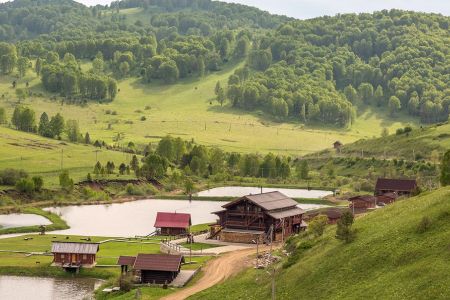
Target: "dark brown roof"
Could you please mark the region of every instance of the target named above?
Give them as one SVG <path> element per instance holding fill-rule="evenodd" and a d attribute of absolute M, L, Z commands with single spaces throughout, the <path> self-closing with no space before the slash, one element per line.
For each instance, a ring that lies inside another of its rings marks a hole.
<path fill-rule="evenodd" d="M 184 257 L 180 255 L 151 254 L 138 254 L 136 258 L 135 262 L 132 269 L 139 270 L 164 271 L 168 271 L 175 272 L 179 270 L 182 262 L 184 262 Z"/>
<path fill-rule="evenodd" d="M 351 197 L 347 200 L 349 201 L 353 201 L 358 200 L 368 202 L 375 202 L 377 198 L 375 196 L 369 195 L 359 195 L 357 196 Z"/>
<path fill-rule="evenodd" d="M 342 209 L 334 208 L 329 208 L 324 211 L 324 212 L 327 217 L 331 219 L 339 219 L 342 215 L 343 211 Z"/>
<path fill-rule="evenodd" d="M 393 192 L 389 192 L 391 193 L 385 193 L 381 195 L 378 195 L 377 198 L 378 200 L 382 200 L 387 199 L 394 200 L 398 198 L 398 197 L 397 193 Z"/>
<path fill-rule="evenodd" d="M 296 201 L 277 191 L 272 192 L 264 193 L 261 194 L 249 195 L 244 196 L 222 206 L 222 207 L 226 208 L 232 205 L 245 199 L 252 202 L 260 207 L 265 210 L 271 210 L 287 208 L 294 207 L 298 204 Z"/>
<path fill-rule="evenodd" d="M 52 247 L 51 252 L 54 253 L 63 253 L 84 254 L 95 254 L 98 252 L 99 248 L 99 244 L 97 243 L 90 243 L 70 242 L 52 242 Z"/>
<path fill-rule="evenodd" d="M 416 180 L 412 179 L 396 179 L 378 178 L 375 189 L 378 190 L 384 190 L 405 191 L 412 191 L 417 188 L 417 185 Z"/>
<path fill-rule="evenodd" d="M 191 214 L 181 213 L 159 212 L 158 212 L 156 217 L 156 221 L 155 222 L 154 227 L 159 228 L 167 227 L 174 228 L 188 228 L 191 224 Z"/>
<path fill-rule="evenodd" d="M 133 266 L 135 262 L 136 258 L 137 257 L 129 256 L 120 256 L 118 260 L 117 265 L 121 265 L 122 266 L 124 265 Z"/>
<path fill-rule="evenodd" d="M 288 210 L 272 212 L 268 212 L 267 215 L 268 215 L 275 219 L 280 219 L 289 217 L 297 215 L 301 215 L 305 213 L 305 211 L 300 208 L 296 207 L 297 208 L 288 209 Z"/>

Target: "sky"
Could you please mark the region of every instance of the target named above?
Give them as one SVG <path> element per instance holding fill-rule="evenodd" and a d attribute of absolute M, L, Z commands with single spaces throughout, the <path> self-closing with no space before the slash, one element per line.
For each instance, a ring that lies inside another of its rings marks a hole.
<path fill-rule="evenodd" d="M 280 14 L 301 19 L 305 19 L 327 15 L 332 16 L 338 13 L 365 12 L 371 12 L 386 9 L 396 8 L 400 9 L 409 10 L 440 13 L 444 15 L 450 16 L 450 0 L 223 0 L 226 2 L 234 2 L 254 6 L 272 13 Z M 105 4 L 109 4 L 112 0 L 75 0 L 87 5 Z M 6 2 L 6 0 L 0 0 L 0 2 Z"/>

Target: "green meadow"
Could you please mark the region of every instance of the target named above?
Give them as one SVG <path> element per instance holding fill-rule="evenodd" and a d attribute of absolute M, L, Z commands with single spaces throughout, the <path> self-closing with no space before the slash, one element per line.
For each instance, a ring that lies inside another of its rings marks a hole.
<path fill-rule="evenodd" d="M 30 85 L 30 90 L 35 94 L 23 100 L 22 104 L 33 108 L 36 112 L 37 122 L 41 113 L 45 111 L 50 116 L 60 112 L 66 120 L 71 119 L 79 121 L 82 133 L 89 132 L 92 140 L 100 139 L 110 144 L 114 143 L 122 145 L 131 141 L 142 145 L 156 142 L 163 136 L 170 135 L 188 140 L 193 139 L 198 143 L 210 146 L 217 146 L 227 151 L 290 154 L 301 155 L 328 148 L 338 139 L 345 144 L 364 138 L 379 136 L 384 126 L 392 132 L 397 128 L 415 121 L 405 116 L 394 119 L 390 119 L 385 112 L 371 108 L 362 108 L 354 125 L 347 129 L 302 124 L 290 121 L 279 123 L 258 112 L 252 113 L 232 108 L 229 104 L 222 106 L 214 99 L 214 86 L 219 80 L 224 86 L 228 78 L 240 64 L 230 64 L 221 71 L 209 74 L 202 78 L 181 80 L 178 84 L 164 85 L 160 83 L 144 84 L 137 78 L 124 79 L 119 82 L 119 92 L 117 97 L 112 103 L 102 103 L 90 102 L 85 106 L 62 104 L 61 97 L 44 92 L 39 79 L 30 69 L 23 79 L 18 80 L 18 88 L 24 88 L 27 81 Z M 0 79 L 0 107 L 5 107 L 9 118 L 18 101 L 10 82 L 14 79 L 3 75 Z M 90 62 L 82 62 L 82 69 L 90 69 Z M 51 96 L 57 96 L 55 100 L 50 100 Z"/>
<path fill-rule="evenodd" d="M 449 248 L 450 232 L 450 187 L 428 192 L 412 198 L 401 201 L 356 219 L 353 227 L 356 231 L 356 239 L 348 245 L 335 239 L 336 225 L 329 226 L 322 237 L 315 238 L 310 234 L 295 238 L 290 244 L 296 247 L 295 254 L 290 258 L 286 258 L 276 266 L 276 299 L 448 299 L 450 274 L 449 264 L 450 256 Z M 271 278 L 266 270 L 249 269 L 234 278 L 191 297 L 188 299 L 271 299 Z M 288 260 L 293 264 L 281 266 Z"/>

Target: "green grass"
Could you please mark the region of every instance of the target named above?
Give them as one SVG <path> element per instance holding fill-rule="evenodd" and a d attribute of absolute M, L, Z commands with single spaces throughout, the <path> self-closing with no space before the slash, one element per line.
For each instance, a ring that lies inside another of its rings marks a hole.
<path fill-rule="evenodd" d="M 212 248 L 219 247 L 220 245 L 209 244 L 205 243 L 195 243 L 191 244 L 185 243 L 180 244 L 180 245 L 188 249 L 197 250 L 204 250 Z"/>
<path fill-rule="evenodd" d="M 208 226 L 212 223 L 205 223 L 203 224 L 198 224 L 190 226 L 190 232 L 195 234 L 196 233 L 207 230 L 209 230 L 210 226 Z"/>
<path fill-rule="evenodd" d="M 63 158 L 63 168 L 69 170 L 71 178 L 76 181 L 85 180 L 88 172 L 92 174 L 96 159 L 96 155 L 95 151 L 99 148 L 82 144 L 74 144 L 51 139 L 44 138 L 36 135 L 18 131 L 3 127 L 0 127 L 0 169 L 8 168 L 23 169 L 27 171 L 31 176 L 39 174 L 44 177 L 44 187 L 49 188 L 53 188 L 59 186 L 58 176 L 61 169 L 61 155 Z M 113 161 L 117 167 L 123 162 L 128 164 L 131 159 L 131 155 L 109 150 L 101 149 L 98 154 L 98 160 L 104 165 L 108 161 Z M 128 179 L 131 176 L 121 176 L 120 178 Z M 113 174 L 110 178 L 116 178 Z"/>
<path fill-rule="evenodd" d="M 45 211 L 39 208 L 32 207 L 28 207 L 20 210 L 21 213 L 29 214 L 33 214 L 42 216 L 46 218 L 52 222 L 52 224 L 46 226 L 46 231 L 50 231 L 68 229 L 69 227 L 66 222 L 57 215 L 47 211 Z M 28 226 L 9 228 L 0 228 L 0 235 L 3 234 L 20 233 L 39 232 L 41 231 L 38 225 L 34 226 Z"/>
<path fill-rule="evenodd" d="M 131 140 L 140 144 L 154 143 L 167 134 L 186 139 L 194 138 L 198 143 L 210 146 L 218 146 L 228 151 L 294 154 L 305 154 L 331 147 L 334 140 L 339 140 L 346 144 L 362 138 L 367 138 L 380 135 L 382 127 L 388 127 L 391 131 L 413 120 L 404 116 L 398 119 L 389 119 L 385 111 L 369 108 L 363 111 L 351 129 L 316 126 L 306 126 L 296 123 L 277 123 L 270 121 L 266 115 L 234 109 L 227 105 L 221 107 L 214 99 L 214 87 L 217 81 L 226 82 L 228 78 L 240 64 L 226 66 L 222 71 L 210 74 L 202 79 L 186 79 L 172 85 L 163 85 L 156 83 L 144 85 L 138 78 L 125 79 L 119 82 L 120 93 L 112 103 L 105 104 L 91 103 L 87 106 L 65 105 L 49 100 L 49 94 L 43 91 L 39 80 L 30 70 L 24 79 L 19 80 L 18 87 L 23 87 L 26 81 L 30 81 L 30 88 L 33 92 L 42 93 L 43 97 L 31 97 L 22 102 L 33 108 L 38 116 L 45 111 L 51 116 L 59 112 L 67 119 L 74 119 L 79 121 L 82 132 L 89 131 L 92 139 L 100 139 L 110 143 L 118 133 L 123 133 L 124 139 L 119 142 L 124 144 Z M 10 116 L 17 101 L 10 83 L 13 78 L 2 76 L 0 80 L 0 92 L 6 96 L 0 100 L 0 105 L 6 108 Z M 116 111 L 117 115 L 106 114 L 107 110 Z M 139 121 L 142 116 L 146 117 L 147 121 Z M 112 124 L 112 129 L 108 130 L 108 124 Z"/>
<path fill-rule="evenodd" d="M 356 240 L 349 244 L 344 244 L 334 238 L 335 226 L 329 226 L 322 238 L 314 239 L 309 237 L 312 248 L 300 251 L 297 263 L 284 270 L 279 264 L 276 279 L 276 293 L 278 299 L 362 299 L 447 299 L 450 292 L 450 271 L 448 267 L 450 258 L 449 242 L 450 238 L 450 187 L 431 192 L 424 193 L 414 198 L 401 201 L 357 219 L 353 227 L 357 230 Z M 270 299 L 270 279 L 265 270 L 251 269 L 234 278 L 194 296 L 188 299 L 216 299 L 226 297 L 230 299 Z M 419 233 L 417 229 L 423 217 L 428 217 L 431 221 L 430 227 L 424 233 Z M 305 244 L 305 238 L 297 238 L 296 242 Z"/>

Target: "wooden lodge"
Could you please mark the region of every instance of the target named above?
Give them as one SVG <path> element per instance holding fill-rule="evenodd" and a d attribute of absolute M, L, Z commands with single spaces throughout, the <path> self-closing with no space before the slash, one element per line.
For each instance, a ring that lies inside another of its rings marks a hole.
<path fill-rule="evenodd" d="M 191 225 L 191 214 L 180 213 L 158 212 L 156 218 L 154 226 L 157 230 L 158 234 L 165 235 L 185 235 L 189 233 L 189 228 Z"/>
<path fill-rule="evenodd" d="M 95 266 L 96 262 L 96 255 L 99 250 L 99 244 L 97 243 L 64 242 L 53 242 L 51 251 L 54 257 L 52 266 L 60 266 L 66 269 L 77 269 L 81 267 L 91 267 Z"/>
<path fill-rule="evenodd" d="M 375 188 L 375 196 L 378 196 L 389 193 L 395 193 L 399 196 L 411 196 L 416 192 L 418 188 L 416 180 L 412 179 L 396 179 L 378 178 Z"/>
<path fill-rule="evenodd" d="M 220 224 L 221 229 L 217 236 L 220 240 L 229 242 L 252 243 L 256 241 L 263 242 L 265 238 L 275 241 L 281 241 L 282 239 L 300 231 L 301 230 L 302 218 L 304 211 L 298 207 L 296 201 L 276 191 L 272 192 L 244 196 L 222 206 L 224 210 L 213 213 L 219 216 L 218 226 Z"/>
<path fill-rule="evenodd" d="M 139 254 L 135 257 L 125 256 L 120 256 L 117 264 L 121 266 L 122 272 L 130 266 L 132 267 L 133 272 L 139 283 L 162 284 L 169 284 L 176 278 L 180 271 L 182 262 L 184 264 L 184 257 L 180 255 L 152 254 Z"/>

